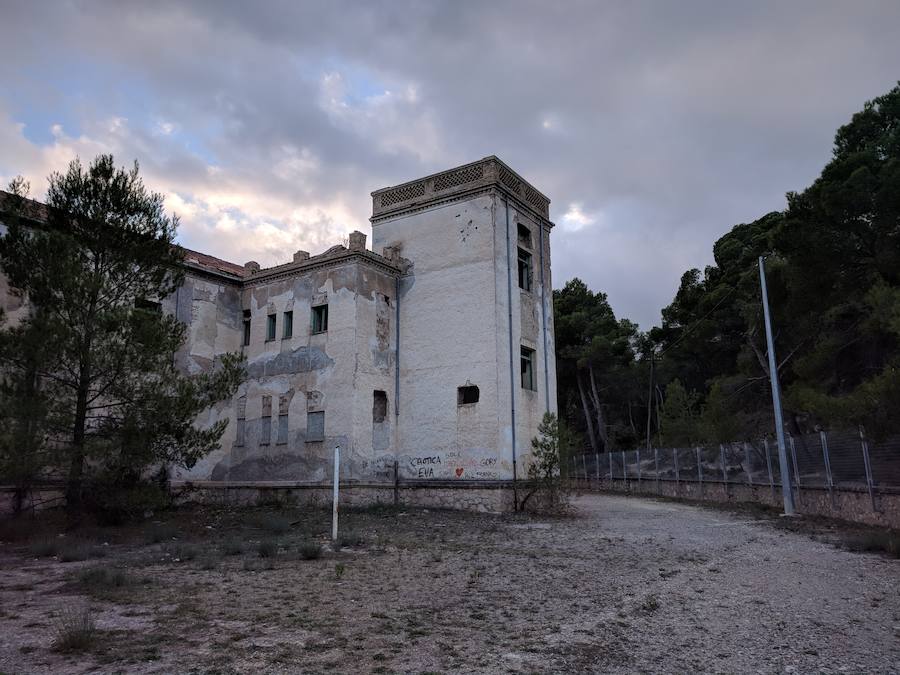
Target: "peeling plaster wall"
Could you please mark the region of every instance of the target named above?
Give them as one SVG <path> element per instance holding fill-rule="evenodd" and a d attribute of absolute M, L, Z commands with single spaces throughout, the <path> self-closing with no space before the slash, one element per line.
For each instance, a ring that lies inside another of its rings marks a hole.
<path fill-rule="evenodd" d="M 383 473 L 393 465 L 392 431 L 382 425 L 376 449 L 372 401 L 377 388 L 393 399 L 394 334 L 392 308 L 395 281 L 392 275 L 357 261 L 347 261 L 278 279 L 247 280 L 244 288 L 236 292 L 210 288 L 208 283 L 190 278 L 180 290 L 179 312 L 187 312 L 184 296 L 192 297 L 190 312 L 178 315 L 190 318 L 189 341 L 183 360 L 189 370 L 209 367 L 214 357 L 229 351 L 241 351 L 246 359 L 247 378 L 231 401 L 223 402 L 198 422 L 205 427 L 224 417 L 230 419 L 220 447 L 190 470 L 176 471 L 175 480 L 322 482 L 331 480 L 334 446 L 342 447 L 341 477 L 350 480 L 392 478 Z M 328 328 L 324 333 L 312 333 L 311 307 L 328 304 Z M 324 439 L 312 440 L 310 416 L 324 414 Z M 244 310 L 250 311 L 250 344 L 242 346 Z M 293 313 L 291 337 L 284 337 L 285 315 L 288 311 Z M 276 319 L 275 339 L 267 340 L 268 316 Z M 243 443 L 238 437 L 238 425 L 243 427 Z"/>
<path fill-rule="evenodd" d="M 499 199 L 490 192 L 447 204 L 440 204 L 374 224 L 373 247 L 377 252 L 386 246 L 399 246 L 402 257 L 411 261 L 412 269 L 401 281 L 400 414 L 398 450 L 401 477 L 414 479 L 475 480 L 511 479 L 512 471 L 509 394 L 509 365 L 505 239 L 505 215 L 498 210 Z M 519 424 L 519 453 L 529 446 L 543 411 L 543 395 L 528 394 L 535 399 L 528 414 Z M 477 385 L 480 394 L 478 404 L 457 405 L 457 388 L 467 384 Z M 518 301 L 514 305 L 515 340 L 521 331 Z M 515 248 L 515 223 L 511 223 L 512 244 Z M 514 364 L 517 383 L 519 362 L 517 353 Z M 516 253 L 513 247 L 511 262 L 516 266 Z"/>

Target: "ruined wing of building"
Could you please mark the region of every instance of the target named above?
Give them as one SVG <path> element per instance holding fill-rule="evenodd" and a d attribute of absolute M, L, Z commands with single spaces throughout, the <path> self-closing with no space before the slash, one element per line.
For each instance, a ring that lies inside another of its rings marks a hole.
<path fill-rule="evenodd" d="M 188 339 L 175 358 L 185 371 L 195 373 L 211 368 L 217 355 L 238 351 L 247 358 L 247 376 L 232 400 L 214 407 L 196 423 L 204 427 L 225 418 L 229 422 L 220 447 L 189 469 L 173 469 L 174 484 L 189 484 L 208 498 L 253 499 L 273 489 L 299 499 L 324 498 L 332 477 L 334 447 L 341 447 L 341 476 L 346 500 L 358 503 L 391 500 L 401 489 L 403 502 L 493 510 L 511 508 L 513 482 L 526 476 L 533 438 L 544 413 L 557 411 L 549 236 L 549 200 L 496 157 L 491 157 L 372 193 L 372 249 L 367 251 L 365 233 L 351 232 L 348 247 L 337 245 L 316 256 L 298 250 L 287 263 L 264 269 L 253 261 L 238 265 L 187 249 L 185 282 L 161 307 L 188 325 Z M 24 311 L 0 274 L 0 294 L 8 316 Z"/>

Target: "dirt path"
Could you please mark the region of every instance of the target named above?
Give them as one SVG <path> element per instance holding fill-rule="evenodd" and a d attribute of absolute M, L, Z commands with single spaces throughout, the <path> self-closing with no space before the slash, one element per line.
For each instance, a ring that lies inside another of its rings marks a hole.
<path fill-rule="evenodd" d="M 0 559 L 0 672 L 417 672 L 900 672 L 900 560 L 843 551 L 803 535 L 783 531 L 764 519 L 651 500 L 593 494 L 575 499 L 576 516 L 564 520 L 415 510 L 348 514 L 345 520 L 367 543 L 315 560 L 302 560 L 295 552 L 313 536 L 324 542 L 328 513 L 287 514 L 304 520 L 304 531 L 278 535 L 279 552 L 268 566 L 252 554 L 258 532 L 242 529 L 235 516 L 208 511 L 178 516 L 192 519 L 192 527 L 177 539 L 209 552 L 220 551 L 225 537 L 241 536 L 250 546 L 242 558 L 222 555 L 213 566 L 164 554 L 159 544 L 113 543 L 105 559 L 74 563 L 28 558 L 25 547 L 5 546 Z M 56 612 L 84 601 L 94 607 L 102 637 L 87 653 L 59 654 L 51 648 Z M 104 593 L 81 590 L 70 580 L 77 569 L 94 566 L 121 569 L 144 580 L 139 587 Z"/>

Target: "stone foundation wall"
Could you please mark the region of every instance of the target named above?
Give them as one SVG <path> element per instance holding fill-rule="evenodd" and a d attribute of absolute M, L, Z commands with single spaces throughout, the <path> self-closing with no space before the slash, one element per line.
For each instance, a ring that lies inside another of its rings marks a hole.
<path fill-rule="evenodd" d="M 804 487 L 794 492 L 797 513 L 835 518 L 865 524 L 900 529 L 900 491 L 893 492 L 882 489 L 875 492 L 875 510 L 868 490 L 860 489 L 836 488 L 829 493 L 828 489 Z M 783 505 L 780 487 L 776 485 L 774 495 L 771 486 L 735 484 L 718 482 L 654 481 L 619 480 L 589 481 L 578 480 L 574 483 L 577 488 L 662 496 L 714 502 L 746 502 L 764 504 L 780 509 Z"/>
<path fill-rule="evenodd" d="M 514 506 L 514 494 L 511 482 L 502 481 L 477 483 L 473 482 L 454 481 L 446 483 L 401 483 L 396 487 L 392 484 L 345 484 L 340 487 L 340 508 L 366 507 L 376 504 L 457 509 L 492 513 L 511 512 Z M 280 503 L 299 506 L 328 507 L 332 504 L 332 486 L 326 484 L 193 482 L 172 485 L 180 503 L 228 504 L 249 506 L 268 503 Z"/>

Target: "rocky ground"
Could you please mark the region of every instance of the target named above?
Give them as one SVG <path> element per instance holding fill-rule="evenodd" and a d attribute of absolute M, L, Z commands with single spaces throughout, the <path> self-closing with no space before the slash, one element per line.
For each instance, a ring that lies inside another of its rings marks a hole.
<path fill-rule="evenodd" d="M 785 529 L 774 516 L 757 511 L 730 513 L 681 504 L 620 496 L 585 495 L 574 500 L 571 517 L 497 516 L 416 509 L 357 511 L 345 515 L 343 549 L 326 550 L 330 513 L 315 511 L 195 509 L 168 514 L 157 521 L 130 528 L 86 528 L 60 536 L 51 519 L 29 524 L 27 533 L 8 526 L 0 554 L 0 673 L 94 672 L 199 673 L 266 672 L 896 672 L 900 671 L 900 560 L 874 554 L 854 553 L 822 540 L 837 532 L 832 525 Z"/>

